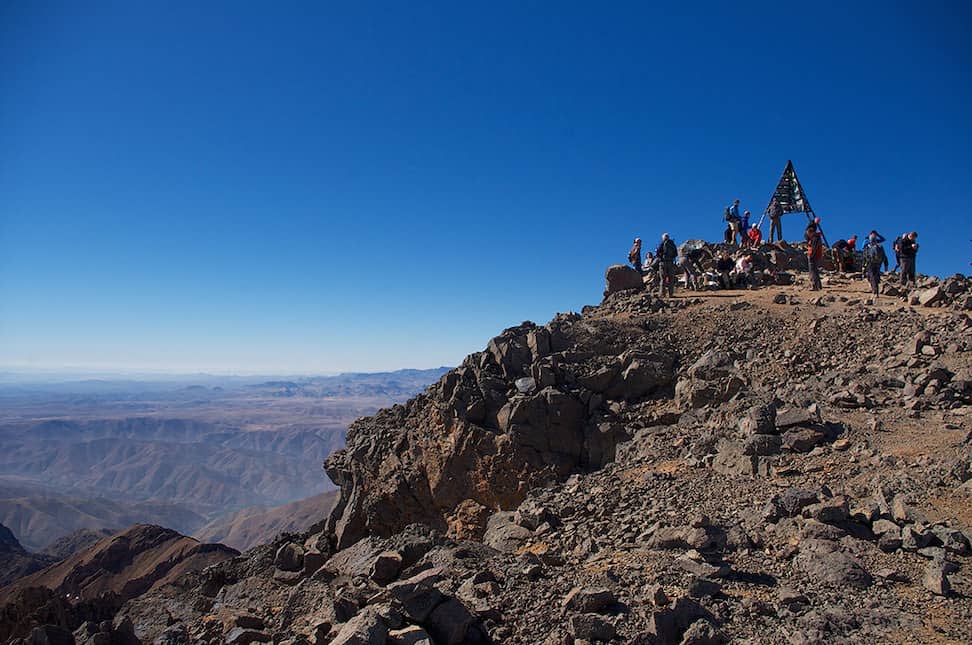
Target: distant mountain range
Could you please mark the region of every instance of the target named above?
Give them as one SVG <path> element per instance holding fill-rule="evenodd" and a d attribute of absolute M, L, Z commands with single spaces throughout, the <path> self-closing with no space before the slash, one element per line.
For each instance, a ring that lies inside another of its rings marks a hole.
<path fill-rule="evenodd" d="M 116 531 L 137 523 L 159 524 L 190 535 L 202 530 L 223 534 L 243 547 L 278 526 L 287 531 L 297 520 L 256 519 L 257 511 L 317 496 L 334 488 L 320 467 L 325 458 L 344 444 L 346 426 L 356 418 L 415 395 L 440 377 L 447 368 L 380 373 L 274 379 L 195 376 L 185 380 L 130 381 L 97 379 L 78 382 L 26 383 L 0 379 L 0 518 L 27 550 L 39 551 L 57 539 L 83 529 Z"/>
<path fill-rule="evenodd" d="M 195 531 L 194 536 L 203 542 L 218 542 L 239 550 L 244 551 L 254 546 L 272 541 L 280 533 L 300 533 L 327 516 L 338 497 L 338 490 L 333 490 L 315 496 L 270 509 L 256 507 L 243 510 L 223 516 Z"/>

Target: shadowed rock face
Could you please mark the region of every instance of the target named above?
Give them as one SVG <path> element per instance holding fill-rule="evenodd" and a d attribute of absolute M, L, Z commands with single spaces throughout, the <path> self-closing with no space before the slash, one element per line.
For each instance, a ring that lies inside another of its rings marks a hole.
<path fill-rule="evenodd" d="M 670 352 L 640 345 L 637 338 L 627 338 L 623 329 L 604 322 L 596 326 L 576 315 L 560 315 L 543 328 L 528 322 L 507 330 L 416 399 L 354 423 L 349 430 L 346 448 L 328 458 L 324 470 L 341 488 L 341 497 L 328 520 L 328 529 L 334 532 L 337 548 L 345 548 L 367 534 L 389 536 L 411 523 L 420 522 L 455 535 L 481 536 L 487 511 L 515 508 L 532 488 L 541 483 L 561 480 L 576 469 L 596 469 L 613 460 L 617 443 L 625 438 L 624 432 L 599 411 L 607 401 L 649 397 L 657 393 L 670 393 L 674 380 L 675 359 Z"/>
<path fill-rule="evenodd" d="M 109 619 L 125 601 L 188 573 L 236 556 L 238 551 L 216 544 L 204 544 L 166 528 L 150 525 L 136 525 L 125 531 L 105 539 L 61 562 L 23 578 L 0 590 L 0 610 L 5 615 L 1 621 L 0 638 L 4 639 L 25 629 L 34 620 L 45 620 L 73 628 L 83 620 Z"/>
<path fill-rule="evenodd" d="M 0 524 L 0 588 L 19 578 L 41 569 L 55 562 L 57 558 L 42 554 L 32 554 L 25 550 L 13 534 L 7 527 Z"/>

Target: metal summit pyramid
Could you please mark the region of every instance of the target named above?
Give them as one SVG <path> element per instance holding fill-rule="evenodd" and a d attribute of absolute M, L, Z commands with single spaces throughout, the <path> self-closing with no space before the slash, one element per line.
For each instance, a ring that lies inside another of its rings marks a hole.
<path fill-rule="evenodd" d="M 801 212 L 806 214 L 809 220 L 813 218 L 814 214 L 809 202 L 796 174 L 792 161 L 788 160 L 787 164 L 765 211 L 765 215 L 784 214 L 794 212 Z"/>

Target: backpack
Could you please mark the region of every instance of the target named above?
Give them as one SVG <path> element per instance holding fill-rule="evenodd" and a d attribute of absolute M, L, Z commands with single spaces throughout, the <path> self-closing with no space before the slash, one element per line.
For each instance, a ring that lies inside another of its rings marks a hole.
<path fill-rule="evenodd" d="M 670 239 L 660 243 L 656 250 L 656 255 L 659 260 L 664 261 L 672 261 L 678 256 L 677 248 L 672 240 Z"/>
<path fill-rule="evenodd" d="M 731 213 L 730 209 L 731 208 L 727 207 L 724 210 L 724 221 L 728 222 L 732 220 L 733 219 Z"/>
<path fill-rule="evenodd" d="M 882 246 L 875 243 L 869 243 L 864 250 L 864 259 L 867 265 L 878 266 L 886 262 L 886 257 Z"/>

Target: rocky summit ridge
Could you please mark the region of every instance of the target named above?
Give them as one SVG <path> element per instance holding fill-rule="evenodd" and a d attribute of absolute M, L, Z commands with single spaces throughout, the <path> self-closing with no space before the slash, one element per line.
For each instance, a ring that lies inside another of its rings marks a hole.
<path fill-rule="evenodd" d="M 231 559 L 177 576 L 127 601 L 114 616 L 115 631 L 144 643 L 564 643 L 610 642 L 697 645 L 705 643 L 965 643 L 972 640 L 972 326 L 958 291 L 922 304 L 917 292 L 871 298 L 858 279 L 830 272 L 823 293 L 808 293 L 804 274 L 790 268 L 785 279 L 769 268 L 760 290 L 681 293 L 675 299 L 657 300 L 638 283 L 608 289 L 601 305 L 558 316 L 544 326 L 527 322 L 506 330 L 420 395 L 351 425 L 345 447 L 327 459 L 325 469 L 342 491 L 333 511 L 305 533 L 286 535 Z M 79 628 L 72 642 L 97 642 Z"/>

